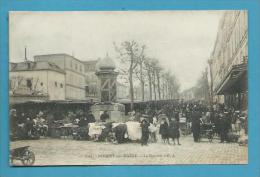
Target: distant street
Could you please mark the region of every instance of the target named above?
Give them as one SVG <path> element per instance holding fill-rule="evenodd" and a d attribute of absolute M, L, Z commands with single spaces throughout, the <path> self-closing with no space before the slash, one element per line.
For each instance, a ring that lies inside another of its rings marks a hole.
<path fill-rule="evenodd" d="M 36 156 L 36 160 L 34 165 L 89 165 L 93 164 L 98 165 L 107 164 L 105 165 L 116 164 L 194 164 L 246 164 L 248 160 L 248 147 L 240 146 L 236 143 L 219 143 L 219 140 L 215 140 L 211 143 L 206 139 L 199 143 L 194 143 L 191 136 L 181 137 L 181 145 L 167 145 L 160 142 L 150 144 L 147 146 L 142 146 L 139 144 L 135 143 L 115 144 L 103 142 L 83 141 L 79 141 L 68 139 L 51 139 L 29 140 L 11 142 L 11 149 L 17 147 L 29 145 Z M 20 165 L 20 161 L 14 161 L 14 165 Z"/>

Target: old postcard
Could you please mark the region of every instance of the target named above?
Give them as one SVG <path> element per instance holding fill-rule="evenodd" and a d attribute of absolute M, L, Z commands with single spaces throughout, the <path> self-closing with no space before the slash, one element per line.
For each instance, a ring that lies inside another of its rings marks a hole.
<path fill-rule="evenodd" d="M 88 165 L 164 165 L 187 164 L 248 164 L 248 103 L 247 73 L 248 53 L 248 19 L 246 10 L 219 10 L 197 11 L 81 11 L 47 12 L 13 11 L 9 13 L 9 89 L 10 143 L 10 166 Z"/>

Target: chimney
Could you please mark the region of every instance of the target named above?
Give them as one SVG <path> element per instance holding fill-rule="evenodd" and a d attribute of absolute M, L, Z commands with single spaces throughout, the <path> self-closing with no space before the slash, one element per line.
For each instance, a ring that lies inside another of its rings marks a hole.
<path fill-rule="evenodd" d="M 29 60 L 27 58 L 27 49 L 25 45 L 25 59 L 24 57 L 25 61 Z"/>

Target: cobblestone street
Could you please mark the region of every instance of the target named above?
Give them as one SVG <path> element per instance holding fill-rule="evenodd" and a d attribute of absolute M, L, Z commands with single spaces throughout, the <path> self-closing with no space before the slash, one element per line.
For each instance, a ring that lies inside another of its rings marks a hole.
<path fill-rule="evenodd" d="M 248 147 L 240 146 L 236 143 L 219 143 L 219 140 L 215 140 L 211 143 L 206 140 L 199 143 L 194 143 L 191 136 L 181 137 L 181 145 L 170 145 L 161 143 L 161 142 L 149 144 L 148 146 L 142 146 L 136 143 L 116 144 L 103 142 L 83 141 L 79 141 L 68 139 L 51 139 L 29 140 L 11 142 L 10 149 L 27 145 L 31 146 L 31 150 L 35 153 L 36 158 L 35 165 L 103 165 L 110 165 L 114 164 L 118 165 L 123 164 L 195 164 L 247 164 L 248 160 Z M 14 165 L 20 165 L 20 161 L 14 161 Z"/>

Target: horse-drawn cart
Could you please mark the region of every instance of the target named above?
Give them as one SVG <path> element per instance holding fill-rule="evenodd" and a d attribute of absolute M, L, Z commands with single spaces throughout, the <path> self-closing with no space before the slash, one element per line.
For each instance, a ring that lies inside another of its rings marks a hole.
<path fill-rule="evenodd" d="M 30 146 L 23 146 L 25 147 L 21 147 L 13 149 L 10 151 L 10 155 L 11 165 L 15 165 L 13 163 L 14 160 L 20 160 L 24 166 L 30 166 L 34 164 L 35 160 L 35 156 L 34 152 L 33 152 L 30 150 L 29 149 Z"/>

